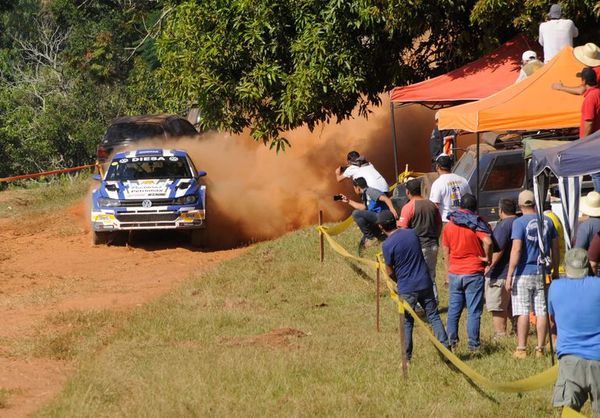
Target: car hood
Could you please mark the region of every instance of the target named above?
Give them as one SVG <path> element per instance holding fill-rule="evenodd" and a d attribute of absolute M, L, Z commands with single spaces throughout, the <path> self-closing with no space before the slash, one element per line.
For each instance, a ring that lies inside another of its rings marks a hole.
<path fill-rule="evenodd" d="M 114 181 L 104 181 L 101 188 L 101 194 L 105 197 L 122 200 L 133 199 L 151 199 L 178 198 L 195 192 L 199 188 L 196 179 L 190 178 L 182 179 L 156 179 L 136 180 Z"/>

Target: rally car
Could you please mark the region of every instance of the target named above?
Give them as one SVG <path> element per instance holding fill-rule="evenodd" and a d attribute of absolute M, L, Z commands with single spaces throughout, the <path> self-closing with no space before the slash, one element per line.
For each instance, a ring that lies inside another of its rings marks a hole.
<path fill-rule="evenodd" d="M 206 185 L 200 184 L 199 179 L 207 174 L 203 171 L 197 171 L 188 154 L 181 150 L 153 149 L 140 149 L 115 154 L 104 173 L 95 175 L 95 179 L 101 181 L 100 186 L 92 192 L 91 222 L 94 245 L 110 242 L 112 234 L 121 231 L 163 229 L 189 229 L 193 245 L 202 245 L 205 223 Z"/>

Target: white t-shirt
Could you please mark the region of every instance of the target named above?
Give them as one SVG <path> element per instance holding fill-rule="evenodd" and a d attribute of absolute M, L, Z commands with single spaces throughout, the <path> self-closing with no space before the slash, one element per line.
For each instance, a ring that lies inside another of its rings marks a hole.
<path fill-rule="evenodd" d="M 439 178 L 434 181 L 431 187 L 430 198 L 431 201 L 439 205 L 441 212 L 442 220 L 447 223 L 447 216 L 450 211 L 459 209 L 461 199 L 464 194 L 471 193 L 471 190 L 465 178 L 453 173 L 439 175 Z"/>
<path fill-rule="evenodd" d="M 578 37 L 578 29 L 570 19 L 553 19 L 548 21 L 541 23 L 539 27 L 539 42 L 544 48 L 544 63 L 548 62 L 566 46 L 573 46 L 573 38 Z"/>
<path fill-rule="evenodd" d="M 369 163 L 362 166 L 349 165 L 343 173 L 345 177 L 354 179 L 362 177 L 366 180 L 368 186 L 376 189 L 386 193 L 389 191 L 389 187 L 386 181 L 383 177 L 374 167 L 371 163 Z"/>

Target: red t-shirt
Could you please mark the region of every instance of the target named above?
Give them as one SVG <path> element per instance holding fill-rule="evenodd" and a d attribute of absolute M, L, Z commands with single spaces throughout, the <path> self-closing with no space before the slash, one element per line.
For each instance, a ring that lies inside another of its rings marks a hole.
<path fill-rule="evenodd" d="M 596 87 L 592 87 L 587 89 L 583 94 L 584 98 L 581 111 L 580 132 L 580 139 L 584 137 L 584 125 L 586 121 L 592 121 L 592 134 L 600 129 L 600 88 Z"/>
<path fill-rule="evenodd" d="M 485 269 L 485 265 L 480 257 L 485 257 L 482 240 L 490 235 L 486 233 L 472 230 L 466 227 L 456 225 L 452 222 L 448 222 L 443 230 L 442 239 L 442 244 L 449 249 L 448 273 L 462 275 L 479 273 L 483 273 Z"/>
<path fill-rule="evenodd" d="M 594 66 L 596 67 L 590 67 L 595 71 L 596 75 L 597 81 L 600 82 L 600 66 Z"/>

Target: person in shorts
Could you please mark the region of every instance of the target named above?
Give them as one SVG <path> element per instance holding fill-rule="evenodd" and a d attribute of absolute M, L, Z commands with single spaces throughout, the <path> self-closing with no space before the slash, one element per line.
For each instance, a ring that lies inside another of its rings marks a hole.
<path fill-rule="evenodd" d="M 589 397 L 595 414 L 600 416 L 600 308 L 600 278 L 589 274 L 588 258 L 586 251 L 580 248 L 575 248 L 568 251 L 565 256 L 566 277 L 553 281 L 549 288 L 548 303 L 549 312 L 553 315 L 558 329 L 557 342 L 557 354 L 559 361 L 559 374 L 554 388 L 553 403 L 555 407 L 569 407 L 579 411 Z"/>
<path fill-rule="evenodd" d="M 541 260 L 539 240 L 539 234 L 544 241 L 544 248 L 550 249 L 552 271 L 553 275 L 558 276 L 558 250 L 557 233 L 550 218 L 542 214 L 543 224 L 540 232 L 538 234 L 538 215 L 536 211 L 534 195 L 530 190 L 524 190 L 519 194 L 518 203 L 523 215 L 513 221 L 511 238 L 513 240 L 508 270 L 505 285 L 507 290 L 511 292 L 512 314 L 517 317 L 517 336 L 518 344 L 513 356 L 520 359 L 527 358 L 527 339 L 529 331 L 529 314 L 532 306 L 536 316 L 537 344 L 535 348 L 536 357 L 543 357 L 547 328 L 546 307 L 544 290 L 545 282 L 540 263 L 546 260 Z"/>
<path fill-rule="evenodd" d="M 487 310 L 492 313 L 493 318 L 494 336 L 495 339 L 506 337 L 507 333 L 507 319 L 510 315 L 510 295 L 505 286 L 505 281 L 508 270 L 508 266 L 512 245 L 511 235 L 513 222 L 516 218 L 516 202 L 512 199 L 504 198 L 499 201 L 499 214 L 500 220 L 496 225 L 492 233 L 493 251 L 492 261 L 486 270 L 485 287 L 485 297 Z"/>

